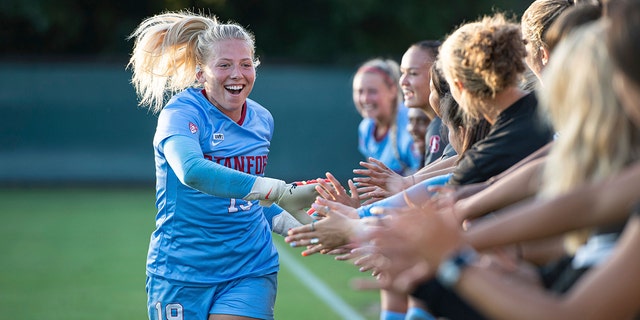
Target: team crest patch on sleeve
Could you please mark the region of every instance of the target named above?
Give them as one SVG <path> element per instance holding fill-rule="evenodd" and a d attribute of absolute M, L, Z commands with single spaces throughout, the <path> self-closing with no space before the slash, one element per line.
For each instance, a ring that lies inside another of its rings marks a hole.
<path fill-rule="evenodd" d="M 191 122 L 189 122 L 189 128 L 191 133 L 194 134 L 198 131 L 198 129 L 197 125 Z"/>

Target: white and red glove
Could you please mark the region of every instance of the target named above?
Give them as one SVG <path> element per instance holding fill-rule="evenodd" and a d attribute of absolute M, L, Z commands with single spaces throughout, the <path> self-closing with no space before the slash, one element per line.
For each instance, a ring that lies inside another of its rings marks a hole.
<path fill-rule="evenodd" d="M 242 199 L 247 200 L 260 200 L 260 204 L 264 206 L 269 206 L 275 203 L 296 217 L 300 211 L 306 212 L 305 210 L 310 207 L 318 195 L 318 192 L 314 189 L 317 184 L 317 180 L 297 181 L 288 184 L 281 180 L 263 177 L 258 177 L 253 185 L 250 193 Z"/>

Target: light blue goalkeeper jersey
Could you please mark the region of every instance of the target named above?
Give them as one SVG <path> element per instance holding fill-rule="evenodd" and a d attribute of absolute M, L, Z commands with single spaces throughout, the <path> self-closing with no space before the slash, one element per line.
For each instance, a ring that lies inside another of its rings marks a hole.
<path fill-rule="evenodd" d="M 167 162 L 162 149 L 162 142 L 169 137 L 175 135 L 187 136 L 198 141 L 204 158 L 245 173 L 263 176 L 274 126 L 272 114 L 258 103 L 248 99 L 243 110 L 243 116 L 239 123 L 234 122 L 210 103 L 199 89 L 192 88 L 175 95 L 160 113 L 154 141 L 156 173 L 156 204 L 158 211 L 156 218 L 156 228 L 151 237 L 147 261 L 147 272 L 164 278 L 193 283 L 213 284 L 239 278 L 272 273 L 278 271 L 278 254 L 272 242 L 270 228 L 263 214 L 263 208 L 255 201 L 215 197 L 191 188 L 181 183 Z M 229 185 L 228 188 L 236 188 L 247 193 L 251 186 Z"/>

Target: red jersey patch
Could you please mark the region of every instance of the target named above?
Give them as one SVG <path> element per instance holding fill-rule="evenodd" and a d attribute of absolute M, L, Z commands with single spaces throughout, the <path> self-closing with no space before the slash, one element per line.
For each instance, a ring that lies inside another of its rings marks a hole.
<path fill-rule="evenodd" d="M 189 122 L 189 128 L 191 133 L 194 134 L 198 131 L 198 127 L 194 124 L 195 123 Z"/>

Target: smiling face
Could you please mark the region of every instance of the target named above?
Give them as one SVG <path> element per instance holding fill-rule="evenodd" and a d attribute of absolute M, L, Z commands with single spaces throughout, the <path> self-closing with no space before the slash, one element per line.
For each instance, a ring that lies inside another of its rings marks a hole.
<path fill-rule="evenodd" d="M 391 118 L 395 108 L 394 104 L 397 96 L 397 87 L 389 87 L 386 83 L 382 74 L 377 72 L 359 72 L 354 76 L 353 85 L 353 99 L 356 107 L 363 117 L 371 118 L 377 122 L 388 122 Z"/>
<path fill-rule="evenodd" d="M 401 61 L 401 74 L 400 83 L 404 98 L 405 105 L 410 108 L 419 108 L 429 112 L 431 108 L 429 102 L 430 89 L 429 85 L 430 77 L 430 68 L 434 61 L 434 57 L 428 52 L 416 46 L 412 46 L 404 54 Z"/>
<path fill-rule="evenodd" d="M 242 107 L 253 88 L 256 75 L 252 49 L 248 43 L 242 40 L 234 39 L 229 40 L 222 40 L 215 44 L 214 55 L 201 68 L 197 75 L 198 81 L 202 83 L 207 95 L 208 100 L 220 110 L 234 121 L 238 121 L 241 117 Z"/>

